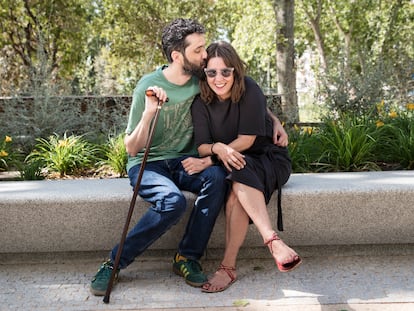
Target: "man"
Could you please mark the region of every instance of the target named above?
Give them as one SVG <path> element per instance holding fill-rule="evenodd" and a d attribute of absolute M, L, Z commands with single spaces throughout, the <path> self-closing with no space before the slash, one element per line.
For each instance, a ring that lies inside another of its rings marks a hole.
<path fill-rule="evenodd" d="M 151 245 L 181 219 L 187 208 L 186 199 L 181 191 L 185 190 L 198 194 L 185 231 L 173 260 L 173 271 L 184 278 L 188 284 L 197 287 L 202 286 L 207 280 L 199 261 L 206 247 L 219 212 L 223 204 L 226 192 L 225 171 L 221 166 L 215 166 L 211 157 L 199 158 L 193 142 L 193 130 L 191 116 L 191 103 L 199 91 L 197 76 L 203 73 L 204 61 L 206 54 L 205 30 L 202 25 L 193 20 L 179 18 L 164 28 L 162 36 L 162 47 L 169 64 L 143 77 L 138 83 L 134 92 L 126 133 L 125 144 L 129 156 L 127 169 L 132 188 L 136 184 L 143 154 L 142 150 L 145 146 L 148 137 L 150 125 L 157 108 L 158 100 L 163 102 L 148 159 L 138 193 L 146 201 L 152 204 L 139 221 L 128 234 L 123 248 L 118 269 L 124 269 L 129 265 Z M 91 293 L 100 296 L 105 295 L 118 249 L 118 245 L 113 248 L 107 261 L 103 263 L 91 283 Z M 145 96 L 147 89 L 152 89 L 155 96 Z"/>

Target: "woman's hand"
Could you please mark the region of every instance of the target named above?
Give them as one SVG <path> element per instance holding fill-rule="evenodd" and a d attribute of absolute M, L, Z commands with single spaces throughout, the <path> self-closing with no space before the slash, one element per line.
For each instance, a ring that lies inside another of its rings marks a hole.
<path fill-rule="evenodd" d="M 216 143 L 214 146 L 214 152 L 219 158 L 228 171 L 231 171 L 234 167 L 234 169 L 239 170 L 243 168 L 246 164 L 246 162 L 243 154 L 237 151 L 231 147 L 225 144 L 221 143 Z"/>

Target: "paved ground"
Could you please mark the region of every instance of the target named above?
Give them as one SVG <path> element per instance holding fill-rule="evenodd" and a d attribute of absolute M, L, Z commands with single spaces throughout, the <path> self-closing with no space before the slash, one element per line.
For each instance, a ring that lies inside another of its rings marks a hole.
<path fill-rule="evenodd" d="M 414 246 L 409 245 L 396 249 L 390 247 L 376 248 L 370 251 L 358 250 L 314 248 L 298 249 L 304 258 L 304 263 L 297 270 L 285 274 L 278 272 L 269 256 L 257 253 L 261 258 L 250 258 L 246 256 L 238 262 L 239 280 L 231 287 L 222 293 L 212 294 L 201 293 L 199 289 L 186 285 L 181 278 L 171 272 L 171 256 L 145 256 L 120 273 L 120 282 L 113 288 L 110 304 L 104 304 L 102 298 L 91 295 L 89 291 L 89 282 L 100 264 L 103 254 L 84 254 L 32 256 L 24 255 L 0 255 L 0 311 L 29 310 L 39 311 L 48 310 L 76 311 L 89 310 L 131 310 L 172 311 L 176 310 L 197 311 L 227 311 L 310 310 L 334 311 L 369 310 L 414 310 Z M 218 263 L 218 259 L 210 256 L 202 261 L 205 271 L 213 272 Z"/>

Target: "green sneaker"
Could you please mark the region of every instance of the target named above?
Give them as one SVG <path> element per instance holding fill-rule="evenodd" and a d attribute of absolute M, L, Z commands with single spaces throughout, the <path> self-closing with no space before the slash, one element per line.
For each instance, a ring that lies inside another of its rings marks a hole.
<path fill-rule="evenodd" d="M 202 272 L 202 268 L 198 261 L 185 258 L 177 253 L 173 260 L 173 269 L 174 273 L 185 278 L 186 283 L 192 286 L 196 287 L 200 287 L 207 282 L 207 276 Z"/>
<path fill-rule="evenodd" d="M 96 296 L 104 296 L 106 293 L 107 288 L 110 280 L 113 269 L 113 265 L 111 261 L 112 260 L 108 260 L 102 264 L 94 277 L 91 282 L 90 289 L 91 292 Z M 119 269 L 117 269 L 117 271 L 115 275 L 114 284 L 116 283 L 118 279 Z"/>

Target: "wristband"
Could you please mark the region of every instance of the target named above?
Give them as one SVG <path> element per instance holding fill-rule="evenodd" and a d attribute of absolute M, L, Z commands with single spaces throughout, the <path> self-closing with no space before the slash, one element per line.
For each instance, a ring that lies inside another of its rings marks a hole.
<path fill-rule="evenodd" d="M 211 154 L 214 155 L 215 155 L 214 150 L 213 152 L 213 148 L 215 144 L 214 142 L 211 146 Z"/>

